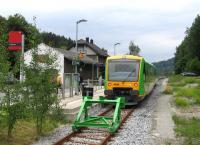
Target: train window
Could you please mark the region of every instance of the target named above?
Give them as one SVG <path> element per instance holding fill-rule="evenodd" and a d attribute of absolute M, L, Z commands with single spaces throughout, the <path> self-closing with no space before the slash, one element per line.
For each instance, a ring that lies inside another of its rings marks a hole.
<path fill-rule="evenodd" d="M 110 60 L 108 63 L 108 79 L 111 81 L 136 81 L 138 80 L 139 66 L 139 61 L 133 60 Z"/>

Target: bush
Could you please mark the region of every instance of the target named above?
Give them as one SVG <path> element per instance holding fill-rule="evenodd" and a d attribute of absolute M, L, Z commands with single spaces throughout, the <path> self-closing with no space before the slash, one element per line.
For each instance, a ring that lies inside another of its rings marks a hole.
<path fill-rule="evenodd" d="M 177 91 L 176 96 L 180 97 L 181 96 L 182 96 L 190 98 L 194 98 L 193 99 L 197 97 L 198 96 L 200 96 L 200 92 L 198 88 L 181 88 Z"/>
<path fill-rule="evenodd" d="M 67 119 L 63 111 L 63 109 L 62 109 L 58 106 L 54 108 L 52 108 L 50 117 L 53 121 L 54 120 L 58 122 L 65 123 L 67 122 Z"/>
<path fill-rule="evenodd" d="M 165 89 L 163 93 L 168 94 L 172 94 L 173 92 L 172 87 L 168 85 L 165 87 Z"/>
<path fill-rule="evenodd" d="M 200 105 L 200 96 L 199 96 L 195 98 L 195 103 L 199 105 Z"/>
<path fill-rule="evenodd" d="M 186 77 L 184 80 L 184 81 L 186 84 L 191 83 L 196 83 L 195 79 L 196 81 L 196 78 L 194 77 Z"/>
<path fill-rule="evenodd" d="M 184 144 L 191 145 L 199 145 L 200 143 L 199 137 L 200 135 L 200 120 L 195 118 L 189 119 L 185 119 L 175 116 L 173 116 L 173 119 L 176 125 L 175 131 L 179 136 L 183 136 L 185 140 L 184 143 Z"/>
<path fill-rule="evenodd" d="M 189 71 L 194 72 L 198 74 L 199 74 L 200 70 L 200 62 L 198 58 L 199 57 L 196 57 L 192 59 L 187 62 L 186 69 Z"/>
<path fill-rule="evenodd" d="M 170 75 L 168 82 L 171 83 L 175 83 L 180 82 L 183 78 L 183 76 L 179 75 L 172 75 L 171 77 Z"/>
<path fill-rule="evenodd" d="M 175 100 L 175 104 L 180 107 L 185 107 L 189 105 L 187 101 L 186 100 L 186 99 L 178 97 L 176 97 Z"/>

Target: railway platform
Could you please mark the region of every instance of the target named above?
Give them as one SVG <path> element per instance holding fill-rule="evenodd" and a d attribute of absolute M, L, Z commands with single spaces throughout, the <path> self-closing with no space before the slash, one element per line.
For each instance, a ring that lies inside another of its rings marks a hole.
<path fill-rule="evenodd" d="M 83 100 L 82 99 L 82 95 L 80 94 L 78 95 L 76 95 L 72 97 L 62 98 L 60 101 L 60 105 L 63 110 L 64 110 L 64 114 L 66 115 L 66 119 L 71 122 L 75 119 L 78 113 Z M 94 93 L 93 98 L 96 99 L 100 97 L 98 96 L 104 96 L 104 89 L 102 88 L 103 89 L 94 90 Z M 96 108 L 100 107 L 100 104 L 93 104 L 89 110 L 96 110 Z"/>

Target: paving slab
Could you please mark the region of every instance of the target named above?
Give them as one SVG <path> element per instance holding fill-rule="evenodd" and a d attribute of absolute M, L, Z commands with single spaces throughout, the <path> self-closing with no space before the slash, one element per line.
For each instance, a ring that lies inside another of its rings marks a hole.
<path fill-rule="evenodd" d="M 60 105 L 64 111 L 64 115 L 65 114 L 68 121 L 73 121 L 76 117 L 78 113 L 83 100 L 82 99 L 82 95 L 78 95 L 78 96 L 71 97 L 69 98 L 65 98 L 60 100 Z M 100 89 L 102 90 L 98 90 L 94 91 L 94 94 L 93 98 L 98 100 L 99 96 L 104 96 L 104 89 Z M 97 108 L 101 105 L 99 104 L 94 104 L 88 109 L 91 110 Z"/>

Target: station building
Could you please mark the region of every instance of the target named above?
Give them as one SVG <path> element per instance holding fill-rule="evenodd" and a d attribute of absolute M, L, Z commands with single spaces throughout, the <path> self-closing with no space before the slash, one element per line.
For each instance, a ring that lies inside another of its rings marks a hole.
<path fill-rule="evenodd" d="M 105 68 L 105 64 L 106 60 L 109 55 L 108 56 L 107 50 L 106 50 L 102 48 L 101 48 L 95 44 L 93 39 L 89 39 L 89 37 L 85 37 L 87 38 L 84 40 L 82 39 L 78 40 L 77 46 L 77 50 L 75 47 L 75 45 L 69 49 L 69 52 L 73 52 L 73 53 L 77 52 L 85 54 L 83 55 L 93 60 L 95 69 L 94 74 L 95 72 L 95 78 L 98 78 L 100 74 L 101 75 L 104 76 Z"/>
<path fill-rule="evenodd" d="M 94 79 L 92 80 L 98 79 L 99 75 L 104 73 L 104 67 L 106 59 L 108 55 L 107 52 L 101 49 L 96 45 L 95 45 L 91 39 L 89 43 L 89 38 L 85 38 L 87 39 L 85 40 L 82 39 L 78 41 L 78 52 L 77 52 L 75 47 L 73 47 L 68 50 L 66 50 L 58 48 L 54 48 L 42 43 L 38 45 L 38 61 L 41 61 L 42 64 L 42 58 L 46 56 L 44 55 L 50 54 L 57 57 L 56 58 L 55 65 L 58 72 L 61 77 L 62 83 L 64 82 L 64 75 L 68 73 L 74 73 L 75 71 L 74 59 L 81 53 L 83 53 L 83 57 L 80 61 L 78 67 L 78 73 L 80 73 L 80 75 L 84 80 L 89 79 Z M 30 51 L 25 52 L 24 57 L 25 64 L 29 65 L 31 63 L 32 59 L 32 50 L 28 50 Z"/>

